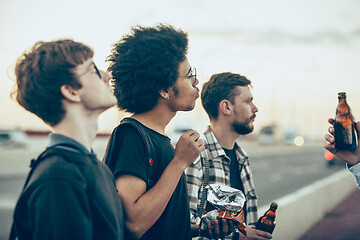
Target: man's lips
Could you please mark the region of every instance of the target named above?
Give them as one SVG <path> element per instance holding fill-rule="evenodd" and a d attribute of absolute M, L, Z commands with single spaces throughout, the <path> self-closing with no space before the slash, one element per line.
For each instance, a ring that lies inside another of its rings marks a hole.
<path fill-rule="evenodd" d="M 199 96 L 199 89 L 197 88 L 196 94 L 196 98 L 199 98 L 200 94 Z"/>

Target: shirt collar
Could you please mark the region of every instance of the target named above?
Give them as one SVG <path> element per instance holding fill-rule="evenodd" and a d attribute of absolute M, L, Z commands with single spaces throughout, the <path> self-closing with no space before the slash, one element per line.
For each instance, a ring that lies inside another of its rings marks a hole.
<path fill-rule="evenodd" d="M 82 153 L 87 154 L 93 154 L 93 150 L 91 148 L 91 152 L 83 145 L 77 141 L 71 138 L 61 134 L 52 133 L 51 132 L 50 137 L 49 147 L 56 145 L 62 144 L 71 145 L 75 147 L 73 148 Z"/>
<path fill-rule="evenodd" d="M 230 161 L 231 160 L 227 157 L 225 152 L 221 146 L 218 142 L 215 136 L 210 127 L 209 125 L 207 129 L 204 133 L 204 138 L 205 136 L 207 146 L 206 146 L 210 153 L 212 158 L 221 157 L 226 157 L 224 158 L 228 160 Z M 245 152 L 241 149 L 239 145 L 235 142 L 234 148 L 239 162 L 242 163 L 248 158 Z"/>

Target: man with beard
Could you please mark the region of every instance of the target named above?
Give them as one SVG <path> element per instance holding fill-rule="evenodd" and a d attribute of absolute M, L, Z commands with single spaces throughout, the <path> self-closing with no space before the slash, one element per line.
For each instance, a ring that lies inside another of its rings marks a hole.
<path fill-rule="evenodd" d="M 186 169 L 193 235 L 197 232 L 200 239 L 215 238 L 224 238 L 227 234 L 226 239 L 272 239 L 272 235 L 254 228 L 258 218 L 257 213 L 257 198 L 247 155 L 236 142 L 237 138 L 241 135 L 245 135 L 251 133 L 254 127 L 253 122 L 258 111 L 257 107 L 253 104 L 253 97 L 250 90 L 251 85 L 251 81 L 242 75 L 229 72 L 215 74 L 203 86 L 201 94 L 202 104 L 210 119 L 210 126 L 204 134 L 204 138 L 205 146 L 207 151 L 203 151 L 198 159 Z M 234 228 L 232 221 L 220 221 L 216 220 L 207 223 L 206 230 L 199 232 L 199 226 L 201 215 L 204 210 L 203 204 L 200 204 L 204 189 L 205 164 L 208 164 L 209 168 L 208 184 L 223 184 L 240 190 L 246 195 L 246 201 L 243 209 L 245 218 L 247 235 L 246 237 L 240 233 L 232 233 Z"/>

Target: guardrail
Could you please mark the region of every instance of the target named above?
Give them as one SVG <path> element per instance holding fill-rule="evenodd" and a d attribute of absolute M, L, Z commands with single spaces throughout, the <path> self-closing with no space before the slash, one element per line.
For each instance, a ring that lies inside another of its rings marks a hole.
<path fill-rule="evenodd" d="M 352 176 L 348 170 L 344 169 L 337 173 L 323 179 L 317 181 L 312 184 L 298 190 L 291 194 L 275 200 L 278 204 L 276 220 L 276 227 L 273 234 L 273 240 L 282 240 L 297 239 L 304 235 L 309 230 L 319 221 L 323 218 L 326 213 L 330 211 L 353 192 L 357 187 Z M 258 211 L 260 216 L 267 210 L 270 204 L 270 203 L 260 207 Z"/>

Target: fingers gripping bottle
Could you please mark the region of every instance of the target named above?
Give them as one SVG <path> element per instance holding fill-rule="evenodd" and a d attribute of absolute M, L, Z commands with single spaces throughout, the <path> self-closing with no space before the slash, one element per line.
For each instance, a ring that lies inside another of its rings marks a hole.
<path fill-rule="evenodd" d="M 351 110 L 346 100 L 346 94 L 347 93 L 343 92 L 338 93 L 338 98 L 339 102 L 337 107 L 334 125 L 335 131 L 334 136 L 335 134 L 335 148 L 339 150 L 355 150 L 357 146 L 357 139 L 355 133 L 356 132 L 354 123 L 354 119 L 351 113 Z"/>
<path fill-rule="evenodd" d="M 274 203 L 271 203 L 269 210 L 267 210 L 263 216 L 259 218 L 255 228 L 269 233 L 272 234 L 276 225 L 275 219 L 276 213 L 275 213 L 278 206 L 277 203 L 273 202 Z"/>

